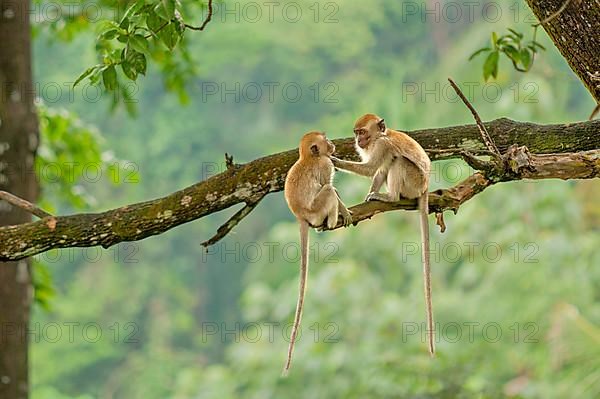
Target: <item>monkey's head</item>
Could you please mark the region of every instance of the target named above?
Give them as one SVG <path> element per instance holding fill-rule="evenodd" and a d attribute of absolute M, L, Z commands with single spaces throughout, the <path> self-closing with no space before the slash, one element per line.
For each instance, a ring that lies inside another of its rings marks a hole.
<path fill-rule="evenodd" d="M 374 114 L 365 114 L 356 121 L 354 127 L 355 141 L 357 146 L 362 149 L 366 149 L 372 143 L 380 136 L 384 134 L 386 130 L 384 119 Z"/>
<path fill-rule="evenodd" d="M 300 154 L 300 158 L 316 157 L 323 156 L 331 156 L 335 151 L 335 147 L 333 143 L 326 138 L 325 134 L 321 132 L 314 131 L 305 134 L 301 139 L 299 148 Z"/>

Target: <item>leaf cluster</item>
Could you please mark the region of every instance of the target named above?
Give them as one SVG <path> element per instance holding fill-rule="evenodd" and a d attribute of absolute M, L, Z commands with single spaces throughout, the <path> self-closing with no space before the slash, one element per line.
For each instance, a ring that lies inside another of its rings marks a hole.
<path fill-rule="evenodd" d="M 520 72 L 528 72 L 533 65 L 536 53 L 540 50 L 546 50 L 535 38 L 535 32 L 532 41 L 524 41 L 524 35 L 521 33 L 509 28 L 509 33 L 498 37 L 497 32 L 492 32 L 491 39 L 491 47 L 487 47 L 481 48 L 474 52 L 469 58 L 470 61 L 480 54 L 489 53 L 483 65 L 483 75 L 486 82 L 492 76 L 495 80 L 498 75 L 500 54 L 504 54 L 511 61 L 515 69 Z"/>

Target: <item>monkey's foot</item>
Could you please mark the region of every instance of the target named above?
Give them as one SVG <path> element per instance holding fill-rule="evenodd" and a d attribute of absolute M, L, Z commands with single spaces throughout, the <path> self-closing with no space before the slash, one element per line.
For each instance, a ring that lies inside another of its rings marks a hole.
<path fill-rule="evenodd" d="M 342 223 L 343 226 L 346 227 L 350 226 L 352 223 L 352 216 L 350 211 L 347 211 L 347 213 L 341 213 Z"/>
<path fill-rule="evenodd" d="M 365 200 L 367 202 L 373 201 L 392 202 L 387 194 L 385 194 L 372 192 L 367 195 L 367 196 Z"/>

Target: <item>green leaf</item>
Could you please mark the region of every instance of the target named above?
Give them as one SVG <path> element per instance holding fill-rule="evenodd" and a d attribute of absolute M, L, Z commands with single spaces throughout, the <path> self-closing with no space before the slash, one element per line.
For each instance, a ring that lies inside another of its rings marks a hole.
<path fill-rule="evenodd" d="M 119 26 L 121 29 L 128 30 L 129 28 L 129 18 L 125 18 L 120 22 Z"/>
<path fill-rule="evenodd" d="M 119 25 L 115 22 L 110 20 L 102 20 L 99 24 L 96 30 L 96 32 L 100 35 L 104 32 L 113 29 L 120 29 Z"/>
<path fill-rule="evenodd" d="M 482 53 L 487 51 L 491 51 L 491 48 L 487 47 L 483 48 L 482 48 L 476 51 L 470 56 L 468 60 L 470 61 L 476 57 L 478 55 Z"/>
<path fill-rule="evenodd" d="M 159 17 L 166 21 L 171 21 L 174 17 L 176 6 L 175 0 L 160 0 L 160 2 L 155 6 L 154 10 Z"/>
<path fill-rule="evenodd" d="M 117 35 L 121 34 L 125 34 L 128 32 L 122 28 L 116 23 L 113 21 L 102 21 L 99 26 L 97 30 L 98 34 L 98 40 L 110 40 L 114 39 Z"/>
<path fill-rule="evenodd" d="M 99 39 L 107 40 L 111 40 L 118 36 L 119 34 L 119 30 L 117 29 L 110 29 L 110 30 L 103 32 L 99 37 Z"/>
<path fill-rule="evenodd" d="M 503 50 L 511 60 L 518 63 L 520 59 L 520 54 L 519 49 L 518 49 L 512 45 L 508 45 L 503 48 Z"/>
<path fill-rule="evenodd" d="M 486 60 L 484 64 L 483 70 L 484 74 L 484 80 L 487 81 L 491 75 L 496 80 L 498 71 L 499 51 L 495 51 L 490 53 Z"/>
<path fill-rule="evenodd" d="M 177 31 L 175 27 L 171 24 L 169 24 L 159 32 L 159 36 L 161 39 L 170 50 L 173 50 L 177 44 L 181 36 Z"/>
<path fill-rule="evenodd" d="M 518 43 L 519 41 L 518 39 L 510 35 L 504 35 L 500 37 L 499 37 L 497 42 L 499 46 L 500 45 L 504 45 L 514 43 Z"/>
<path fill-rule="evenodd" d="M 150 12 L 146 18 L 146 24 L 149 30 L 155 33 L 160 29 L 165 22 L 154 12 Z"/>
<path fill-rule="evenodd" d="M 498 37 L 496 33 L 497 32 L 492 32 L 491 37 L 492 44 L 495 49 L 497 47 Z"/>
<path fill-rule="evenodd" d="M 516 31 L 510 28 L 508 28 L 508 32 L 509 31 L 519 38 L 519 39 L 523 39 L 524 35 L 523 34 Z"/>
<path fill-rule="evenodd" d="M 540 48 L 540 49 L 545 51 L 547 49 L 539 43 L 535 41 L 533 41 L 532 44 L 534 46 Z"/>
<path fill-rule="evenodd" d="M 143 53 L 147 53 L 149 49 L 148 47 L 148 43 L 146 39 L 143 35 L 137 34 L 135 35 L 134 35 L 129 38 L 128 45 L 130 46 L 137 51 Z"/>
<path fill-rule="evenodd" d="M 128 49 L 127 56 L 125 60 L 121 65 L 123 71 L 126 76 L 130 79 L 134 81 L 137 79 L 138 74 L 146 75 L 147 62 L 145 55 L 132 49 Z"/>
<path fill-rule="evenodd" d="M 134 81 L 137 79 L 137 71 L 133 65 L 129 62 L 126 60 L 120 64 L 122 69 L 125 76 Z"/>
<path fill-rule="evenodd" d="M 81 81 L 92 73 L 97 67 L 98 66 L 94 66 L 87 69 L 81 74 L 79 76 L 75 81 L 73 84 L 73 88 Z"/>
<path fill-rule="evenodd" d="M 90 76 L 90 82 L 92 85 L 96 85 L 99 84 L 102 75 L 103 67 L 100 65 L 97 66 L 97 67 Z"/>
<path fill-rule="evenodd" d="M 115 89 L 117 85 L 117 79 L 116 70 L 114 65 L 110 65 L 104 70 L 102 74 L 103 80 L 104 85 L 107 90 L 111 91 Z"/>
<path fill-rule="evenodd" d="M 127 19 L 132 16 L 145 5 L 145 0 L 138 0 L 132 4 L 126 11 L 123 16 L 121 20 L 121 24 L 125 19 Z"/>
<path fill-rule="evenodd" d="M 521 61 L 524 67 L 527 71 L 530 67 L 532 62 L 532 56 L 529 49 L 525 48 L 521 50 L 520 55 Z"/>
<path fill-rule="evenodd" d="M 135 67 L 135 68 L 139 74 L 145 75 L 146 74 L 147 66 L 146 56 L 144 54 L 140 53 L 135 53 L 135 54 L 131 59 L 131 61 Z"/>

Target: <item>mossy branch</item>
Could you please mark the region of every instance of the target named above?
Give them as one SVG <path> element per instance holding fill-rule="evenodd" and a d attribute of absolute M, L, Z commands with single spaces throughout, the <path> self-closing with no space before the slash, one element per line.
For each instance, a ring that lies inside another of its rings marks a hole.
<path fill-rule="evenodd" d="M 124 206 L 104 212 L 45 217 L 41 220 L 23 224 L 0 227 L 0 261 L 17 260 L 56 248 L 101 246 L 106 248 L 124 241 L 135 241 L 163 233 L 177 226 L 225 209 L 240 203 L 253 204 L 269 193 L 281 191 L 288 170 L 298 157 L 297 150 L 291 150 L 255 160 L 245 164 L 238 164 L 208 179 L 162 198 Z M 430 212 L 440 213 L 446 210 L 457 210 L 460 205 L 491 185 L 502 181 L 526 179 L 580 179 L 598 177 L 600 169 L 600 121 L 593 121 L 556 125 L 542 125 L 500 119 L 484 124 L 500 153 L 505 154 L 505 166 L 493 175 L 480 171 L 454 187 L 430 193 Z M 488 153 L 475 124 L 407 132 L 427 150 L 433 160 L 462 157 L 466 152 L 475 156 Z M 402 209 L 410 210 L 416 207 L 415 201 L 401 201 L 393 204 L 374 202 L 360 204 L 352 207 L 354 224 L 370 218 L 379 213 Z M 356 159 L 352 138 L 334 140 L 340 158 Z M 540 155 L 528 153 L 523 146 Z"/>

